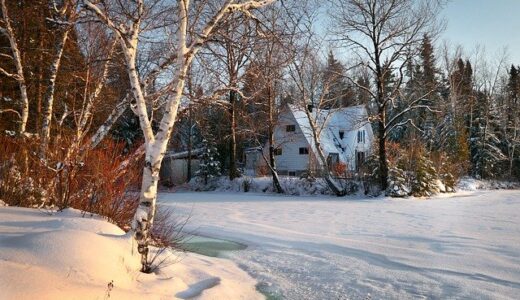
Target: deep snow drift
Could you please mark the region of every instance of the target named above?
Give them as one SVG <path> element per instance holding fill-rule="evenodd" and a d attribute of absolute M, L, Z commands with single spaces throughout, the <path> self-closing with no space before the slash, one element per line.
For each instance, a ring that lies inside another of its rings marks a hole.
<path fill-rule="evenodd" d="M 260 282 L 260 288 L 286 299 L 365 299 L 369 294 L 372 299 L 453 299 L 515 299 L 520 295 L 520 191 L 502 191 L 466 192 L 427 200 L 379 198 L 375 199 L 320 197 L 294 197 L 260 194 L 238 193 L 173 193 L 160 195 L 161 205 L 176 207 L 177 212 L 191 213 L 190 227 L 207 236 L 229 239 L 250 245 L 247 249 L 229 253 L 230 258 L 241 265 Z"/>
<path fill-rule="evenodd" d="M 42 211 L 24 208 L 0 207 L 0 299 L 169 299 L 261 299 L 262 297 L 255 289 L 255 281 L 231 261 L 224 259 L 206 257 L 194 254 L 182 255 L 179 262 L 165 268 L 158 274 L 144 274 L 140 272 L 139 256 L 132 254 L 132 239 L 116 226 L 98 218 L 82 217 L 79 211 L 70 209 L 50 215 Z"/>

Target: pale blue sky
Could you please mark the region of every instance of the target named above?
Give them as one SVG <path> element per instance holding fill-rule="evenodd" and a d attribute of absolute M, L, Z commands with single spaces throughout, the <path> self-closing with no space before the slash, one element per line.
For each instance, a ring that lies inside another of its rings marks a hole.
<path fill-rule="evenodd" d="M 468 54 L 474 49 L 477 44 L 485 45 L 487 55 L 491 56 L 497 53 L 502 47 L 507 46 L 509 51 L 511 63 L 520 64 L 520 0 L 451 0 L 443 11 L 443 15 L 447 21 L 447 27 L 441 36 L 441 40 L 446 39 L 450 40 L 453 44 L 459 44 L 463 46 Z"/>

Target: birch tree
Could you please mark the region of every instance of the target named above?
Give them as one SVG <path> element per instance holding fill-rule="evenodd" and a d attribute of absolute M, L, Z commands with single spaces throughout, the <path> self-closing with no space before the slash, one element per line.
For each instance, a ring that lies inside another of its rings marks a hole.
<path fill-rule="evenodd" d="M 0 0 L 1 14 L 0 33 L 6 36 L 9 41 L 10 49 L 13 55 L 5 54 L 0 54 L 12 59 L 16 70 L 13 74 L 0 66 L 0 73 L 7 77 L 15 79 L 18 84 L 20 92 L 21 113 L 15 110 L 0 110 L 0 114 L 8 112 L 15 113 L 20 119 L 18 132 L 21 136 L 25 134 L 29 115 L 29 102 L 23 64 L 21 54 L 18 46 L 17 37 L 12 25 L 12 20 L 10 19 L 5 0 Z"/>
<path fill-rule="evenodd" d="M 47 20 L 54 24 L 56 34 L 51 59 L 48 76 L 45 81 L 46 89 L 43 101 L 44 108 L 43 109 L 41 131 L 40 135 L 41 141 L 41 145 L 40 154 L 41 158 L 45 158 L 48 145 L 50 139 L 51 123 L 53 115 L 56 87 L 56 80 L 61 64 L 66 43 L 77 19 L 79 15 L 78 6 L 79 2 L 75 0 L 65 0 L 60 3 L 53 2 L 51 8 L 51 13 L 52 17 Z"/>
<path fill-rule="evenodd" d="M 151 237 L 150 232 L 154 221 L 160 166 L 176 119 L 184 88 L 186 75 L 195 55 L 213 34 L 216 26 L 225 18 L 233 13 L 240 12 L 250 17 L 252 10 L 268 4 L 275 0 L 253 1 L 240 1 L 226 0 L 216 6 L 194 7 L 189 0 L 180 0 L 174 8 L 174 29 L 170 32 L 175 32 L 176 36 L 174 40 L 175 45 L 171 58 L 172 78 L 164 87 L 168 93 L 164 105 L 164 110 L 157 131 L 154 133 L 147 109 L 147 104 L 140 77 L 137 68 L 137 57 L 140 39 L 146 28 L 147 17 L 152 17 L 153 8 L 157 7 L 157 3 L 150 3 L 140 0 L 128 2 L 125 10 L 127 14 L 117 14 L 109 10 L 106 2 L 100 3 L 83 0 L 85 6 L 101 21 L 112 30 L 119 40 L 120 45 L 124 52 L 128 75 L 134 100 L 132 104 L 134 112 L 138 115 L 145 142 L 145 162 L 138 209 L 136 211 L 132 227 L 141 257 L 142 271 L 148 273 L 151 269 L 151 263 L 148 259 L 149 246 Z M 188 30 L 191 25 L 200 20 L 204 18 L 204 24 L 199 23 L 192 30 Z M 203 7 L 205 15 L 193 15 L 200 13 Z M 209 9 L 211 17 L 205 18 Z"/>
<path fill-rule="evenodd" d="M 420 104 L 428 95 L 423 95 L 411 101 L 391 118 L 387 117 L 387 112 L 390 107 L 394 107 L 405 79 L 404 71 L 409 59 L 417 54 L 412 49 L 418 49 L 424 34 L 428 34 L 432 38 L 439 30 L 437 19 L 443 0 L 334 0 L 330 14 L 331 18 L 335 21 L 335 26 L 332 30 L 337 39 L 350 49 L 368 68 L 375 83 L 374 88 L 367 88 L 358 84 L 356 80 L 350 79 L 353 84 L 369 93 L 372 99 L 376 115 L 373 119 L 377 126 L 379 164 L 381 183 L 381 189 L 386 190 L 388 183 L 388 166 L 386 148 L 386 142 L 389 132 L 395 128 L 411 122 L 411 119 L 399 121 L 409 111 L 417 109 L 430 109 L 427 105 Z M 386 82 L 392 73 L 396 77 L 395 81 L 390 87 Z"/>

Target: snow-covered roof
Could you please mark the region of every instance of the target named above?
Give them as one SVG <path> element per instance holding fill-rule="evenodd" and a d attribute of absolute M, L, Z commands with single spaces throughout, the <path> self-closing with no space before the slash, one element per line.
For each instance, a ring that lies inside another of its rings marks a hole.
<path fill-rule="evenodd" d="M 368 114 L 365 106 L 360 105 L 356 106 L 330 109 L 316 109 L 310 114 L 315 121 L 320 138 L 320 143 L 325 155 L 332 153 L 338 153 L 342 161 L 346 161 L 348 155 L 353 154 L 355 149 L 348 149 L 353 146 L 347 142 L 355 139 L 358 130 L 368 124 Z M 304 108 L 292 105 L 289 105 L 288 107 L 312 149 L 314 151 L 316 150 L 311 127 L 306 113 Z M 343 131 L 343 139 L 340 139 L 339 132 Z"/>
<path fill-rule="evenodd" d="M 178 152 L 172 152 L 168 151 L 165 155 L 164 158 L 175 159 L 187 159 L 190 153 L 188 151 Z M 203 152 L 204 148 L 196 148 L 198 149 L 194 149 L 190 152 L 192 157 L 200 155 Z"/>

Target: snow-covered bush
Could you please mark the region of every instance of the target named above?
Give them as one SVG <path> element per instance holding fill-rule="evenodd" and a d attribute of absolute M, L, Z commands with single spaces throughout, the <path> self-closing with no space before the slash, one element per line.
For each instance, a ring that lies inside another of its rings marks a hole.
<path fill-rule="evenodd" d="M 380 195 L 381 191 L 380 182 L 381 182 L 380 177 L 379 158 L 376 154 L 371 154 L 367 159 L 361 168 L 359 174 L 364 186 L 364 193 L 367 195 L 376 196 Z"/>
<path fill-rule="evenodd" d="M 29 171 L 30 170 L 23 171 L 17 162 L 16 156 L 12 156 L 10 159 L 0 163 L 0 199 L 2 199 L 8 204 L 12 206 L 22 206 L 31 207 L 38 206 L 44 198 L 46 194 L 45 189 L 41 186 L 41 181 L 36 180 L 31 176 L 36 176 Z"/>
<path fill-rule="evenodd" d="M 389 170 L 388 187 L 386 191 L 386 195 L 392 197 L 405 197 L 409 196 L 411 191 L 406 177 L 405 171 L 400 168 L 396 166 L 397 167 L 391 167 Z"/>
<path fill-rule="evenodd" d="M 455 192 L 456 182 L 455 176 L 450 173 L 444 173 L 440 175 L 441 181 L 444 186 L 444 191 L 441 190 L 441 192 L 447 192 L 445 193 Z"/>
<path fill-rule="evenodd" d="M 477 179 L 470 177 L 463 177 L 458 181 L 456 186 L 457 190 L 471 191 L 487 189 L 520 189 L 520 182 L 509 181 L 489 180 L 485 180 Z"/>
<path fill-rule="evenodd" d="M 226 176 L 222 176 L 210 179 L 206 185 L 201 177 L 197 177 L 191 180 L 188 186 L 191 190 L 198 191 L 215 191 L 238 192 L 277 193 L 274 187 L 270 176 L 262 177 L 247 177 L 245 176 L 231 180 Z M 331 193 L 327 185 L 323 179 L 319 178 L 301 178 L 280 176 L 280 182 L 286 194 L 293 195 L 314 195 L 329 194 Z M 357 182 L 349 182 L 348 185 L 349 190 L 357 191 L 359 183 Z"/>

